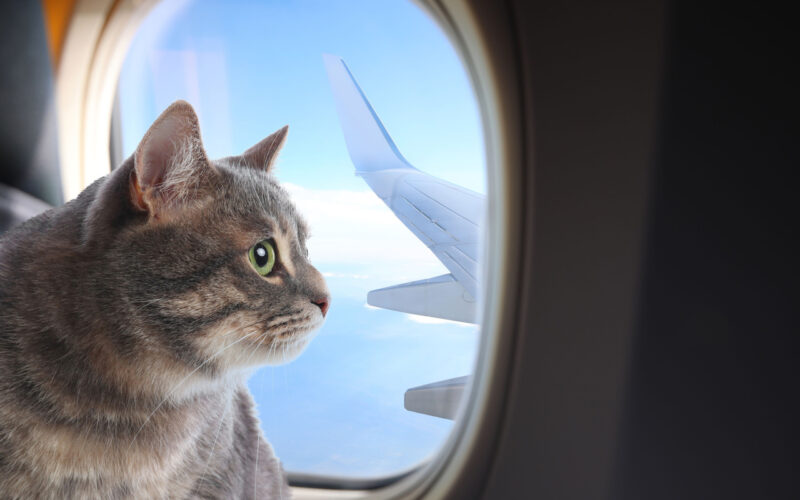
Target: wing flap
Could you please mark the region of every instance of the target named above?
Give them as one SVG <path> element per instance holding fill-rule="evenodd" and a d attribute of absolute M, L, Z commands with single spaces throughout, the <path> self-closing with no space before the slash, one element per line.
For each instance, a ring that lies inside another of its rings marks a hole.
<path fill-rule="evenodd" d="M 448 274 L 432 278 L 370 291 L 367 297 L 367 303 L 373 306 L 408 313 L 469 323 L 476 323 L 477 313 L 476 303 L 457 280 L 452 275 Z"/>
<path fill-rule="evenodd" d="M 464 391 L 469 381 L 469 376 L 463 376 L 408 389 L 404 397 L 404 406 L 407 410 L 452 420 L 456 418 Z"/>

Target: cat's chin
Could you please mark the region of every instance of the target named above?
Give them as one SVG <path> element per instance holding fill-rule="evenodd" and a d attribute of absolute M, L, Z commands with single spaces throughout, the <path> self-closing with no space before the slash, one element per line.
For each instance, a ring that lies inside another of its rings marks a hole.
<path fill-rule="evenodd" d="M 273 338 L 272 342 L 270 346 L 263 346 L 259 349 L 266 352 L 266 359 L 260 364 L 275 365 L 279 365 L 292 361 L 302 353 L 322 326 L 324 322 L 324 316 L 320 314 L 313 315 L 303 324 L 299 325 L 288 332 L 284 332 Z"/>
<path fill-rule="evenodd" d="M 216 372 L 227 372 L 267 365 L 278 365 L 292 361 L 306 348 L 324 322 L 324 318 L 316 306 L 311 311 L 306 310 L 287 320 L 279 319 L 280 323 L 277 329 L 274 324 L 276 318 L 271 318 L 273 325 L 268 321 L 253 321 L 245 317 L 235 317 L 216 326 L 196 338 L 194 346 L 198 354 L 217 368 Z"/>
<path fill-rule="evenodd" d="M 272 348 L 266 350 L 267 356 L 263 364 L 274 365 L 280 365 L 292 361 L 302 353 L 316 335 L 319 329 L 323 325 L 321 320 L 300 328 L 289 334 L 285 334 L 278 338 Z"/>
<path fill-rule="evenodd" d="M 298 357 L 306 348 L 314 336 L 315 331 L 311 331 L 301 335 L 297 335 L 297 339 L 290 341 L 281 343 L 276 350 L 268 350 L 262 364 L 275 366 L 290 362 Z"/>
<path fill-rule="evenodd" d="M 228 367 L 234 369 L 250 369 L 265 365 L 275 366 L 287 363 L 295 359 L 304 351 L 316 334 L 322 322 L 320 321 L 277 336 L 266 334 L 266 338 L 243 343 L 237 353 L 232 353 L 227 361 Z"/>

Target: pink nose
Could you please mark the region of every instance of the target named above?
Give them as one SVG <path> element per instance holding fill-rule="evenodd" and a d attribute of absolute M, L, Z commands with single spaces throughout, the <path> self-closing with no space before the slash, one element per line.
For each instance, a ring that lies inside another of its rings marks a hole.
<path fill-rule="evenodd" d="M 320 309 L 322 313 L 323 317 L 325 317 L 327 313 L 329 306 L 329 299 L 326 297 L 316 300 L 312 300 L 312 303 L 318 306 Z"/>

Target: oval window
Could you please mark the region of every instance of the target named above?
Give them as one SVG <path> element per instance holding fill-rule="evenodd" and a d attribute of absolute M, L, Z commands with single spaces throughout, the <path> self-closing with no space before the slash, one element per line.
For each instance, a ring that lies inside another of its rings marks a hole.
<path fill-rule="evenodd" d="M 325 276 L 333 298 L 326 322 L 304 353 L 290 363 L 258 369 L 249 379 L 264 434 L 290 474 L 351 478 L 385 478 L 406 472 L 433 456 L 450 433 L 469 382 L 479 345 L 480 235 L 485 202 L 485 153 L 477 102 L 455 50 L 431 17 L 407 0 L 224 2 L 168 0 L 157 5 L 142 23 L 128 53 L 119 80 L 116 115 L 119 125 L 111 129 L 123 157 L 130 155 L 153 120 L 175 99 L 189 100 L 198 113 L 208 157 L 215 158 L 238 154 L 287 123 L 291 128 L 275 172 L 311 226 L 310 260 Z"/>

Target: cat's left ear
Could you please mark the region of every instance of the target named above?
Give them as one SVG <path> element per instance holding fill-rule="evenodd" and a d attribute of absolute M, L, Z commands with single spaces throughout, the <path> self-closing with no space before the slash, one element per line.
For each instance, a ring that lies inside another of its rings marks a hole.
<path fill-rule="evenodd" d="M 288 132 L 288 124 L 267 137 L 254 146 L 245 151 L 241 156 L 245 164 L 251 167 L 269 172 L 274 164 L 276 158 L 285 143 Z"/>
<path fill-rule="evenodd" d="M 176 101 L 159 116 L 145 135 L 134 154 L 134 169 L 130 181 L 132 201 L 135 207 L 157 217 L 200 195 L 213 170 L 205 154 L 200 135 L 198 118 L 190 104 L 184 101 Z"/>

